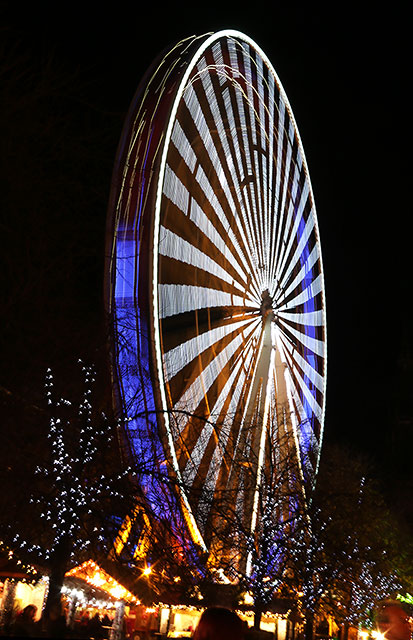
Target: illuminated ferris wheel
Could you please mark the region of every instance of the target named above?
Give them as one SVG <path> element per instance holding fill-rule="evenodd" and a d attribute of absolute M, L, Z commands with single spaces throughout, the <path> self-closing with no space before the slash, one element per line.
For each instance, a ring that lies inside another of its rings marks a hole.
<path fill-rule="evenodd" d="M 315 478 L 322 439 L 326 377 L 326 321 L 322 261 L 314 200 L 304 152 L 290 105 L 271 63 L 257 45 L 243 33 L 228 30 L 182 41 L 158 59 L 143 81 L 132 103 L 119 149 L 109 210 L 107 302 L 114 333 L 114 372 L 118 402 L 133 418 L 129 424 L 131 450 L 136 459 L 153 455 L 164 459 L 164 464 L 179 481 L 182 505 L 194 540 L 204 546 L 204 532 L 215 490 L 237 485 L 237 463 L 254 459 L 257 481 L 265 459 L 265 435 L 270 428 L 289 436 L 303 487 Z"/>

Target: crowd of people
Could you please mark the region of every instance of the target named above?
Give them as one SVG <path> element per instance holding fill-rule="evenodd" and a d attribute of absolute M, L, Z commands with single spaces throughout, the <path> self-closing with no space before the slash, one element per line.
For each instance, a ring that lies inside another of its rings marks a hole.
<path fill-rule="evenodd" d="M 11 629 L 12 635 L 20 637 L 36 637 L 71 638 L 103 640 L 110 638 L 111 621 L 106 614 L 101 618 L 98 613 L 90 617 L 86 612 L 70 629 L 66 623 L 66 619 L 61 610 L 52 608 L 46 616 L 36 620 L 37 608 L 33 605 L 28 605 L 17 615 Z M 247 640 L 252 636 L 248 626 L 234 611 L 221 607 L 210 607 L 203 612 L 192 635 L 193 640 Z M 399 605 L 387 605 L 378 612 L 377 618 L 378 628 L 387 640 L 411 640 L 412 631 L 409 617 Z M 133 634 L 132 640 L 146 640 L 148 634 Z M 127 635 L 126 629 L 123 634 L 125 640 Z"/>
<path fill-rule="evenodd" d="M 109 634 L 112 622 L 106 614 L 101 617 L 98 613 L 90 617 L 88 613 L 84 613 L 80 619 L 76 621 L 69 627 L 67 623 L 66 617 L 59 607 L 53 607 L 48 611 L 47 615 L 43 615 L 40 619 L 36 620 L 37 607 L 31 604 L 25 607 L 22 611 L 18 613 L 10 628 L 11 635 L 17 637 L 76 638 L 80 640 L 91 638 L 98 640 L 103 640 L 109 638 Z"/>
<path fill-rule="evenodd" d="M 93 638 L 97 640 L 103 640 L 110 637 L 111 620 L 106 614 L 101 618 L 97 613 L 90 617 L 86 612 L 70 629 L 67 625 L 65 615 L 58 609 L 50 610 L 47 615 L 36 621 L 37 607 L 33 605 L 28 605 L 17 615 L 10 630 L 12 636 L 23 637 L 77 638 L 82 639 Z M 192 636 L 195 640 L 244 640 L 246 636 L 247 625 L 233 611 L 219 607 L 212 607 L 204 611 Z M 138 635 L 134 634 L 133 640 L 145 640 Z"/>

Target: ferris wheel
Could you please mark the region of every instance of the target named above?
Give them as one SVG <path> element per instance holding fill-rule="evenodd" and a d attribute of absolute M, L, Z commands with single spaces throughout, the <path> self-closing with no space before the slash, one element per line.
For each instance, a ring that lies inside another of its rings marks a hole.
<path fill-rule="evenodd" d="M 326 376 L 326 322 L 322 259 L 314 200 L 303 147 L 288 99 L 268 58 L 250 38 L 237 31 L 227 30 L 181 41 L 153 64 L 132 102 L 118 152 L 108 218 L 107 308 L 111 314 L 114 340 L 114 374 L 119 404 L 133 417 L 128 424 L 131 453 L 138 460 L 156 455 L 178 480 L 181 501 L 194 542 L 205 546 L 204 533 L 214 492 L 230 484 L 235 487 L 237 463 L 254 458 L 257 482 L 266 456 L 265 438 L 270 428 L 290 437 L 302 486 L 310 485 L 316 474 L 323 431 Z M 251 528 L 255 520 L 252 506 Z"/>

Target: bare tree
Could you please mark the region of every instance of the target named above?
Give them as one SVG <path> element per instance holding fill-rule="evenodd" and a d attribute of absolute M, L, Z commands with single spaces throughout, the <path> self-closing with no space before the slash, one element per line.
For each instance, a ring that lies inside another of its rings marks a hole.
<path fill-rule="evenodd" d="M 374 481 L 368 466 L 362 458 L 338 448 L 334 449 L 326 447 L 323 454 L 316 490 L 304 516 L 305 522 L 298 530 L 299 534 L 292 550 L 291 585 L 295 593 L 300 593 L 300 606 L 306 622 L 306 638 L 311 640 L 313 636 L 315 619 L 321 615 L 332 615 L 339 624 L 347 625 L 363 619 L 366 621 L 376 602 L 395 593 L 401 584 L 397 571 L 397 527 Z"/>
<path fill-rule="evenodd" d="M 305 498 L 296 461 L 286 434 L 280 436 L 277 425 L 269 425 L 266 435 L 264 461 L 260 468 L 252 450 L 239 459 L 239 465 L 234 470 L 235 482 L 215 492 L 212 503 L 211 520 L 209 527 L 210 549 L 209 566 L 223 572 L 226 576 L 252 595 L 255 615 L 254 626 L 259 629 L 262 614 L 266 607 L 270 606 L 275 596 L 279 595 L 287 578 L 290 560 L 290 550 L 297 535 L 297 527 L 301 522 L 300 517 L 305 509 Z"/>
<path fill-rule="evenodd" d="M 41 430 L 36 434 L 41 445 L 32 476 L 28 475 L 31 484 L 26 487 L 26 500 L 21 494 L 17 505 L 15 501 L 16 496 L 11 492 L 9 503 L 4 500 L 1 526 L 2 534 L 14 548 L 18 548 L 34 561 L 43 563 L 50 571 L 49 588 L 45 614 L 60 600 L 64 576 L 70 566 L 92 557 L 98 561 L 105 561 L 111 549 L 119 528 L 125 516 L 137 502 L 136 471 L 123 466 L 119 456 L 117 438 L 118 424 L 100 411 L 99 404 L 94 396 L 95 373 L 92 367 L 80 363 L 81 372 L 79 376 L 82 388 L 78 396 L 69 400 L 59 393 L 50 369 L 46 377 L 46 404 L 40 417 L 48 422 L 47 434 L 43 437 Z M 23 453 L 16 461 L 24 468 Z"/>

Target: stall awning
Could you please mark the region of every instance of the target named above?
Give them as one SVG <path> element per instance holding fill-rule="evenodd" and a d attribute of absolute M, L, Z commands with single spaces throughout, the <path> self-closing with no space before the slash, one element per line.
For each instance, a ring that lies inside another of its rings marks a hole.
<path fill-rule="evenodd" d="M 139 599 L 96 563 L 92 560 L 88 560 L 82 564 L 68 571 L 65 575 L 66 578 L 74 577 L 78 578 L 106 593 L 116 600 L 121 600 L 129 604 L 140 604 Z"/>

